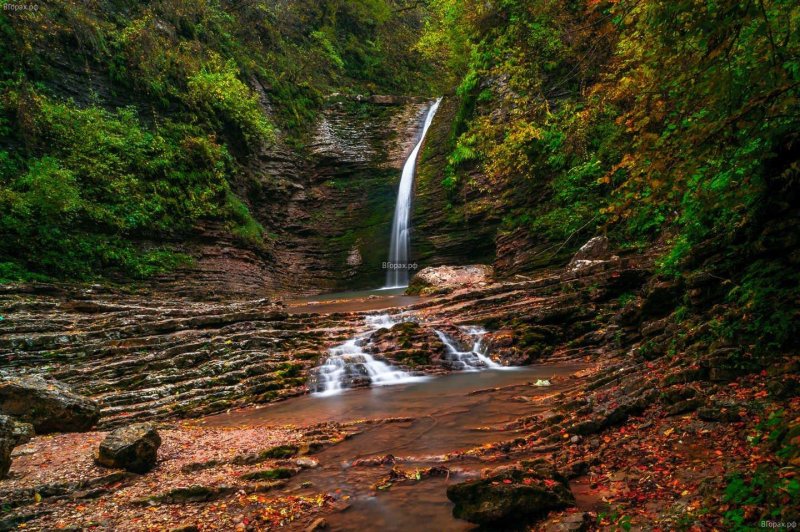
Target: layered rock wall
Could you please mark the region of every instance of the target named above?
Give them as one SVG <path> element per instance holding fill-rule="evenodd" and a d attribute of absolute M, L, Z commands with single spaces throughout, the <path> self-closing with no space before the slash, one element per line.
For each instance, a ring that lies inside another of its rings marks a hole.
<path fill-rule="evenodd" d="M 235 188 L 266 232 L 263 246 L 247 245 L 233 237 L 223 224 L 209 221 L 197 227 L 195 233 L 170 244 L 194 258 L 193 263 L 155 279 L 151 283 L 154 288 L 186 296 L 217 297 L 247 297 L 280 293 L 310 294 L 348 289 L 380 287 L 384 277 L 382 266 L 388 252 L 396 190 L 403 164 L 418 139 L 429 101 L 421 98 L 378 96 L 363 98 L 347 98 L 333 96 L 323 111 L 306 146 L 290 147 L 279 144 L 253 157 Z"/>

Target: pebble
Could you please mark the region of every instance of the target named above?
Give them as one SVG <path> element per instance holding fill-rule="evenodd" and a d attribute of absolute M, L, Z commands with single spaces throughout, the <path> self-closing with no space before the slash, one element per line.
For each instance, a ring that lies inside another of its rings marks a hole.
<path fill-rule="evenodd" d="M 296 465 L 303 468 L 315 468 L 319 466 L 319 462 L 312 458 L 304 457 L 300 457 L 295 460 Z"/>

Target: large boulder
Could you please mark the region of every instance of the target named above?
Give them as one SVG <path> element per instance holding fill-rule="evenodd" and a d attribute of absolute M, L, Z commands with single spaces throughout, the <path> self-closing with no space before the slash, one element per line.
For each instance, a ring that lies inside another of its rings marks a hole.
<path fill-rule="evenodd" d="M 89 430 L 96 424 L 100 416 L 100 409 L 98 403 L 86 397 L 76 394 L 65 384 L 55 381 L 32 376 L 30 377 L 11 377 L 0 380 L 0 413 L 13 416 L 21 421 L 32 424 L 37 433 L 64 432 L 75 432 Z"/>
<path fill-rule="evenodd" d="M 0 414 L 0 479 L 5 478 L 11 466 L 11 454 L 15 446 L 26 444 L 32 437 L 34 432 L 31 424 L 19 422 L 8 416 Z"/>
<path fill-rule="evenodd" d="M 11 455 L 13 448 L 17 445 L 18 437 L 15 433 L 16 424 L 13 419 L 4 415 L 0 415 L 0 479 L 5 478 L 11 466 Z"/>
<path fill-rule="evenodd" d="M 479 286 L 484 286 L 490 282 L 494 274 L 493 267 L 486 265 L 468 265 L 464 266 L 450 266 L 428 267 L 421 270 L 412 278 L 406 293 L 411 294 L 429 295 L 447 293 L 459 288 Z"/>
<path fill-rule="evenodd" d="M 507 469 L 483 479 L 448 486 L 447 496 L 455 505 L 453 512 L 454 517 L 482 525 L 496 526 L 512 524 L 518 526 L 524 523 L 531 523 L 545 516 L 549 511 L 562 509 L 575 505 L 575 499 L 570 490 L 566 479 L 551 468 L 538 465 L 530 467 L 523 467 Z"/>
<path fill-rule="evenodd" d="M 150 470 L 155 466 L 157 459 L 157 451 L 161 444 L 161 439 L 154 425 L 150 423 L 139 423 L 116 429 L 108 434 L 99 447 L 95 460 L 101 466 L 112 468 L 119 468 L 138 473 L 144 473 Z"/>

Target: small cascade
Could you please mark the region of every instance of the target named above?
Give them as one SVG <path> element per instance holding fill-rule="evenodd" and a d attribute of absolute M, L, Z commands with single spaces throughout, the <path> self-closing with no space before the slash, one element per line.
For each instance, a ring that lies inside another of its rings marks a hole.
<path fill-rule="evenodd" d="M 342 344 L 329 349 L 329 354 L 322 364 L 312 371 L 309 383 L 309 387 L 313 394 L 323 396 L 334 395 L 348 388 L 367 386 L 380 386 L 424 381 L 427 377 L 414 376 L 380 360 L 363 350 L 363 346 L 367 341 L 371 333 L 381 328 L 389 328 L 400 322 L 393 320 L 389 315 L 367 316 L 366 323 L 369 328 L 367 332 L 358 335 Z"/>
<path fill-rule="evenodd" d="M 514 369 L 497 363 L 487 356 L 487 348 L 482 341 L 487 331 L 480 327 L 470 326 L 462 329 L 473 338 L 474 342 L 472 349 L 480 361 L 486 365 L 489 369 Z"/>
<path fill-rule="evenodd" d="M 441 97 L 432 104 L 427 113 L 420 138 L 404 164 L 401 176 L 392 227 L 390 250 L 387 266 L 388 270 L 385 288 L 399 288 L 408 286 L 409 278 L 410 220 L 411 197 L 417 157 L 426 134 L 440 103 Z"/>
<path fill-rule="evenodd" d="M 473 339 L 473 345 L 469 351 L 464 351 L 460 350 L 455 341 L 446 334 L 436 329 L 435 332 L 445 345 L 447 358 L 452 364 L 454 369 L 475 371 L 481 369 L 508 369 L 503 366 L 495 362 L 488 357 L 485 352 L 486 350 L 483 344 L 483 337 L 487 331 L 478 327 L 465 327 L 461 329 Z"/>

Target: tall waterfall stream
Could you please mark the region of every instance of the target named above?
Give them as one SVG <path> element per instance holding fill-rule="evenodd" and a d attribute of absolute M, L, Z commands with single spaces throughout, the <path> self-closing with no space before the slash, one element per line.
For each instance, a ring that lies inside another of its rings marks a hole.
<path fill-rule="evenodd" d="M 413 184 L 416 168 L 416 161 L 426 134 L 438 109 L 441 97 L 432 104 L 427 113 L 420 138 L 404 164 L 401 176 L 392 227 L 386 284 L 387 289 L 407 286 L 409 282 L 409 270 L 408 266 L 410 243 L 410 215 Z"/>
<path fill-rule="evenodd" d="M 390 328 L 399 322 L 388 315 L 366 317 L 368 330 L 329 350 L 321 365 L 313 370 L 309 382 L 309 389 L 317 395 L 334 395 L 348 388 L 364 386 L 402 384 L 426 380 L 424 376 L 413 375 L 367 353 L 363 348 L 372 333 L 383 327 Z M 402 172 L 393 221 L 386 284 L 385 290 L 406 287 L 409 281 L 410 216 L 412 191 L 417 159 L 426 134 L 438 109 L 441 97 L 428 108 L 419 139 L 405 162 Z M 435 331 L 444 344 L 447 352 L 445 357 L 451 362 L 451 368 L 457 370 L 505 369 L 485 355 L 482 340 L 484 329 L 471 328 L 465 331 L 475 342 L 470 350 L 464 351 L 449 337 L 439 330 Z"/>

